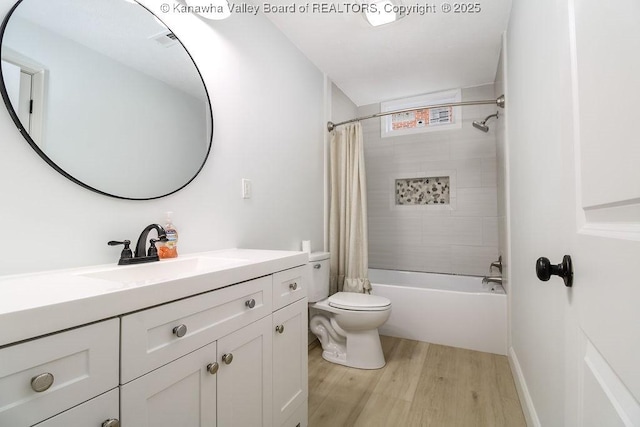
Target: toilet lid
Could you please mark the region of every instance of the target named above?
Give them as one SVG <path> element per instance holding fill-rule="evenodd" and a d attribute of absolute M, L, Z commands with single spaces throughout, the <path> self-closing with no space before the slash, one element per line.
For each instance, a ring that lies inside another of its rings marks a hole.
<path fill-rule="evenodd" d="M 385 297 L 361 293 L 343 292 L 338 292 L 328 298 L 328 304 L 332 307 L 349 310 L 368 311 L 381 311 L 389 308 L 391 304 L 391 301 Z"/>

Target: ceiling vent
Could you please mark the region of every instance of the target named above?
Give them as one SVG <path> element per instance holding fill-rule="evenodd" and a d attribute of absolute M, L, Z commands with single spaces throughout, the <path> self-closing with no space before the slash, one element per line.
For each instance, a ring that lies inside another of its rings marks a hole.
<path fill-rule="evenodd" d="M 172 32 L 168 31 L 164 31 L 160 33 L 150 37 L 150 39 L 154 40 L 158 43 L 164 47 L 169 47 L 174 45 L 178 43 L 178 39 Z"/>

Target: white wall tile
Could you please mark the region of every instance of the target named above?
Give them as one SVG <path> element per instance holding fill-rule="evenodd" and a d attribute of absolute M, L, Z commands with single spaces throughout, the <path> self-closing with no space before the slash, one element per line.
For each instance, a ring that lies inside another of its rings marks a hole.
<path fill-rule="evenodd" d="M 457 190 L 457 209 L 451 213 L 454 216 L 465 216 L 488 217 L 493 217 L 497 216 L 497 193 L 495 188 L 463 188 Z"/>
<path fill-rule="evenodd" d="M 428 246 L 449 244 L 450 245 L 469 245 L 478 246 L 483 245 L 483 218 L 477 217 L 478 218 L 450 217 L 423 217 L 423 243 Z"/>
<path fill-rule="evenodd" d="M 473 138 L 451 141 L 451 158 L 454 159 L 481 158 L 495 158 L 496 152 L 495 138 L 493 134 L 489 133 L 482 138 Z M 482 133 L 478 129 L 476 132 Z"/>
<path fill-rule="evenodd" d="M 497 162 L 495 157 L 493 158 L 485 158 L 481 159 L 482 177 L 482 187 L 490 187 L 497 188 Z"/>
<path fill-rule="evenodd" d="M 450 249 L 448 245 L 437 245 L 433 246 L 415 245 L 404 245 L 395 247 L 395 269 L 411 271 L 436 271 L 446 273 L 451 272 L 451 260 Z"/>
<path fill-rule="evenodd" d="M 451 267 L 456 274 L 464 274 L 480 276 L 486 276 L 489 272 L 490 264 L 498 259 L 498 247 L 455 246 L 451 246 Z"/>
<path fill-rule="evenodd" d="M 449 160 L 451 143 L 448 141 L 416 141 L 418 142 L 395 143 L 394 146 L 394 163 L 398 164 L 403 163 L 412 163 L 428 161 L 445 161 Z"/>
<path fill-rule="evenodd" d="M 472 127 L 473 120 L 481 120 L 495 112 L 493 106 L 474 106 L 463 110 L 463 128 L 451 131 L 439 131 L 396 137 L 380 138 L 380 120 L 374 119 L 363 122 L 368 193 L 370 263 L 373 267 L 462 274 L 478 274 L 478 266 L 493 255 L 491 247 L 497 246 L 496 193 L 496 154 L 495 131 L 484 133 Z M 455 192 L 452 184 L 451 209 L 441 210 L 419 209 L 420 207 L 396 207 L 394 203 L 394 179 L 417 173 L 428 174 L 435 171 L 446 171 L 455 177 Z M 463 100 L 493 99 L 493 84 L 463 90 Z M 452 262 L 453 247 L 462 247 L 467 249 L 463 256 L 464 262 Z M 379 112 L 379 104 L 359 108 L 359 116 Z"/>
<path fill-rule="evenodd" d="M 497 217 L 482 218 L 482 245 L 487 246 L 499 246 L 498 219 Z"/>

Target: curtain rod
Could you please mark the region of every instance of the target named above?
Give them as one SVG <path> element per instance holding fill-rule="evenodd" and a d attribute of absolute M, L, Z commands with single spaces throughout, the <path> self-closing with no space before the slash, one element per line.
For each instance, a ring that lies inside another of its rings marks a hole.
<path fill-rule="evenodd" d="M 501 108 L 505 108 L 505 96 L 501 95 L 497 99 L 491 100 L 485 100 L 467 101 L 451 103 L 439 104 L 414 108 L 391 111 L 378 113 L 349 120 L 333 124 L 330 120 L 327 124 L 327 128 L 329 132 L 333 131 L 338 126 L 354 122 L 390 115 L 427 109 L 436 108 L 479 105 L 494 104 Z"/>

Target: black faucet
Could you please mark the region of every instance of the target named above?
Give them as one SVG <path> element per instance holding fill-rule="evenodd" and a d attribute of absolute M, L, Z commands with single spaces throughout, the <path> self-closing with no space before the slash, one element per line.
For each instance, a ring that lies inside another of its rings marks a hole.
<path fill-rule="evenodd" d="M 143 230 L 139 237 L 136 245 L 135 254 L 135 258 L 148 257 L 155 257 L 156 259 L 149 260 L 152 261 L 158 260 L 157 249 L 154 244 L 158 241 L 167 241 L 166 233 L 164 229 L 161 225 L 157 224 L 150 224 Z M 150 246 L 147 253 L 145 255 L 146 241 L 149 233 L 152 229 L 156 230 L 158 235 L 158 239 L 150 239 Z"/>
<path fill-rule="evenodd" d="M 117 241 L 109 241 L 108 245 L 112 246 L 122 244 L 124 245 L 118 265 L 125 265 L 143 263 L 157 261 L 159 260 L 157 249 L 154 244 L 160 241 L 167 241 L 166 233 L 163 227 L 158 224 L 150 224 L 143 230 L 138 239 L 135 251 L 135 257 L 129 247 L 130 243 L 129 239 L 121 242 Z M 154 229 L 157 231 L 158 239 L 149 239 L 150 245 L 148 251 L 146 251 L 146 242 L 149 232 Z"/>

